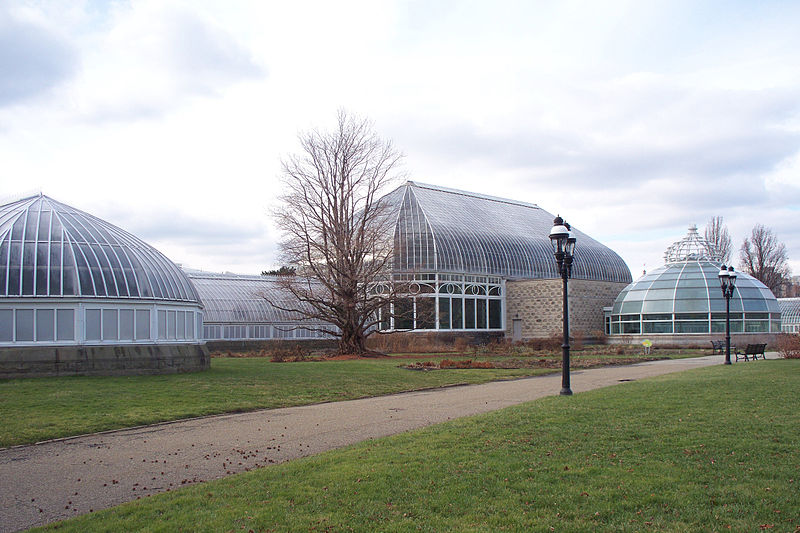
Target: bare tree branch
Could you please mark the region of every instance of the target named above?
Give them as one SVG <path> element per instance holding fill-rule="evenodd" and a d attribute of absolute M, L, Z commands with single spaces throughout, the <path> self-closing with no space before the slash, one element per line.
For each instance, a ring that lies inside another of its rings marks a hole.
<path fill-rule="evenodd" d="M 387 306 L 401 287 L 390 283 L 387 290 L 379 294 L 373 290 L 377 284 L 389 280 L 393 245 L 394 221 L 389 214 L 390 207 L 381 197 L 402 176 L 398 170 L 402 156 L 390 142 L 379 138 L 368 120 L 357 118 L 340 109 L 336 129 L 332 132 L 311 131 L 300 135 L 301 153 L 290 155 L 282 161 L 282 179 L 284 187 L 281 206 L 272 213 L 284 236 L 281 247 L 284 262 L 297 268 L 297 276 L 286 276 L 279 282 L 298 302 L 297 309 L 286 309 L 301 314 L 304 318 L 324 321 L 335 326 L 341 353 L 362 353 L 366 351 L 364 340 L 377 323 L 378 310 Z"/>
<path fill-rule="evenodd" d="M 763 283 L 777 296 L 781 295 L 783 285 L 789 282 L 790 272 L 785 244 L 778 241 L 777 237 L 770 228 L 757 224 L 753 229 L 749 238 L 745 238 L 740 250 L 740 268 Z"/>
<path fill-rule="evenodd" d="M 714 216 L 706 225 L 704 233 L 705 240 L 712 246 L 711 252 L 724 264 L 729 264 L 731 257 L 731 239 L 726 225 L 724 224 L 723 217 L 719 216 Z"/>

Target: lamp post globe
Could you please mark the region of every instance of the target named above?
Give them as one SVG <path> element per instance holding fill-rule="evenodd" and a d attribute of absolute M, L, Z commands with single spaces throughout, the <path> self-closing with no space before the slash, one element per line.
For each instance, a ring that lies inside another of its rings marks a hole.
<path fill-rule="evenodd" d="M 730 300 L 733 295 L 737 276 L 732 265 L 727 267 L 723 264 L 718 274 L 721 289 L 726 302 L 726 348 L 724 365 L 731 365 L 730 350 L 731 346 L 730 331 Z"/>
<path fill-rule="evenodd" d="M 563 326 L 562 361 L 562 382 L 561 395 L 572 395 L 570 380 L 570 356 L 569 333 L 568 288 L 568 280 L 571 275 L 576 239 L 570 235 L 570 226 L 558 215 L 554 220 L 553 226 L 549 234 L 559 274 L 562 280 Z"/>

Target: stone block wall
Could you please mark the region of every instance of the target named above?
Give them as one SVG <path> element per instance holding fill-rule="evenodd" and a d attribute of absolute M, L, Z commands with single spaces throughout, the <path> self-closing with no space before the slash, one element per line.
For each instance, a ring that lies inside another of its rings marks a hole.
<path fill-rule="evenodd" d="M 512 338 L 513 319 L 518 317 L 521 321 L 523 339 L 548 337 L 562 334 L 562 279 L 557 279 L 506 281 L 506 312 L 507 338 Z M 568 284 L 569 296 L 570 333 L 590 335 L 594 332 L 604 330 L 603 307 L 612 305 L 617 295 L 628 284 L 622 283 L 570 279 Z"/>
<path fill-rule="evenodd" d="M 40 377 L 74 375 L 120 375 L 161 374 L 198 371 L 208 369 L 210 364 L 209 352 L 205 344 L 187 344 L 159 345 L 101 346 L 76 346 L 56 347 L 50 346 L 34 347 L 0 348 L 0 378 Z"/>

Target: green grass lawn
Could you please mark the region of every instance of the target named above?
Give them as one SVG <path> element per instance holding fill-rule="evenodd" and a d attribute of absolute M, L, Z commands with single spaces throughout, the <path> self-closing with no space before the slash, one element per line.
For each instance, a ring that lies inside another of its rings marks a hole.
<path fill-rule="evenodd" d="M 721 365 L 597 390 L 568 397 L 557 396 L 384 439 L 369 441 L 347 448 L 155 496 L 51 526 L 68 531 L 464 531 L 798 531 L 800 523 L 800 361 L 780 360 L 729 366 Z"/>
<path fill-rule="evenodd" d="M 288 363 L 272 363 L 266 358 L 212 358 L 210 371 L 156 376 L 31 378 L 0 381 L 0 447 L 86 433 L 212 414 L 299 405 L 388 394 L 403 391 L 461 383 L 477 383 L 537 374 L 547 371 L 530 369 L 447 370 L 431 372 L 410 371 L 398 367 L 413 359 L 382 359 Z"/>

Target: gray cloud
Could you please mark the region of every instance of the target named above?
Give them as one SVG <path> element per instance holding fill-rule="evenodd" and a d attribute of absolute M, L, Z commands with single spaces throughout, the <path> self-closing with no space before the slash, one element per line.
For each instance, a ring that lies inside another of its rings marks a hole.
<path fill-rule="evenodd" d="M 235 241 L 247 241 L 261 238 L 266 231 L 263 225 L 249 225 L 242 223 L 234 223 L 209 213 L 208 216 L 195 216 L 172 210 L 168 212 L 157 210 L 121 208 L 117 206 L 106 214 L 106 220 L 114 220 L 115 224 L 134 234 L 145 241 L 169 241 L 186 245 L 227 243 Z"/>
<path fill-rule="evenodd" d="M 16 18 L 9 12 L 0 10 L 0 107 L 9 105 L 37 95 L 52 88 L 73 75 L 77 67 L 78 62 L 76 53 L 70 44 L 43 27 Z"/>
<path fill-rule="evenodd" d="M 630 116 L 624 108 L 620 116 L 609 117 L 599 133 L 596 129 L 591 137 L 578 128 L 563 130 L 540 128 L 535 120 L 527 123 L 489 129 L 464 122 L 452 122 L 435 130 L 427 129 L 417 123 L 395 124 L 394 129 L 402 135 L 401 143 L 409 152 L 422 151 L 434 154 L 447 166 L 484 164 L 488 167 L 497 166 L 523 173 L 528 184 L 551 183 L 553 179 L 569 180 L 570 184 L 591 190 L 615 188 L 638 188 L 653 181 L 666 180 L 716 189 L 720 180 L 738 179 L 751 186 L 739 190 L 751 195 L 754 181 L 800 150 L 800 132 L 781 127 L 781 123 L 800 112 L 800 102 L 785 91 L 729 92 L 702 94 L 685 94 L 672 105 L 658 109 L 652 101 L 649 115 Z M 621 133 L 640 128 L 655 133 L 638 137 Z"/>

